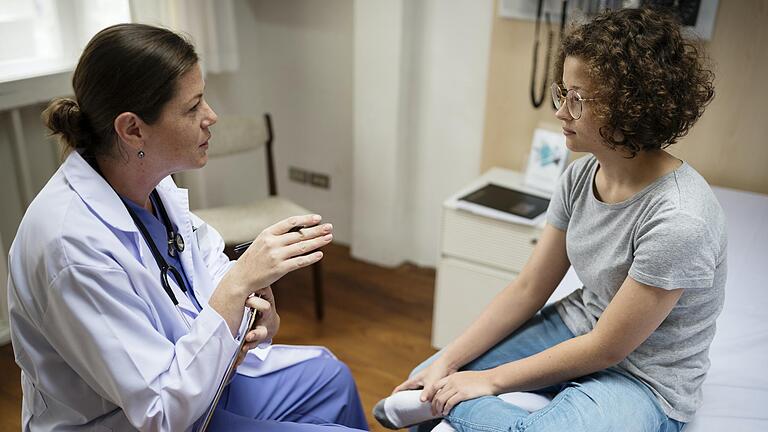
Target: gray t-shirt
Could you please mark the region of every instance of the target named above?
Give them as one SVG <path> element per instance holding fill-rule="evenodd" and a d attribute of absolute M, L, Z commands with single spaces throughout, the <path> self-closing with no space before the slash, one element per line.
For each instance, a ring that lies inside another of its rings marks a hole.
<path fill-rule="evenodd" d="M 592 155 L 574 161 L 563 174 L 549 206 L 547 220 L 550 225 L 566 232 L 567 253 L 573 267 L 584 286 L 558 302 L 556 308 L 565 323 L 574 334 L 581 335 L 590 332 L 613 297 L 628 276 L 641 283 L 664 289 L 685 288 L 681 298 L 665 320 L 642 344 L 616 367 L 648 385 L 669 417 L 684 422 L 690 421 L 702 401 L 701 387 L 709 366 L 708 350 L 715 333 L 715 321 L 723 306 L 726 275 L 726 234 L 724 213 L 706 181 L 685 162 L 676 170 L 658 179 L 628 200 L 613 204 L 602 203 L 594 194 L 594 178 L 600 163 Z"/>

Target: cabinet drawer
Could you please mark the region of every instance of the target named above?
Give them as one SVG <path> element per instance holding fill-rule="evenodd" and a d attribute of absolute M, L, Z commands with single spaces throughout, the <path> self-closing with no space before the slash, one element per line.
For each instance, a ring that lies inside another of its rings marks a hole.
<path fill-rule="evenodd" d="M 492 219 L 456 209 L 445 208 L 443 212 L 442 245 L 442 254 L 466 259 L 478 263 L 492 266 L 508 271 L 519 272 L 529 257 L 541 232 L 539 228 Z"/>
<path fill-rule="evenodd" d="M 436 348 L 443 348 L 465 330 L 479 315 L 492 298 L 515 278 L 516 274 L 482 266 L 451 258 L 442 258 L 438 264 L 437 273 L 432 332 L 432 345 Z"/>

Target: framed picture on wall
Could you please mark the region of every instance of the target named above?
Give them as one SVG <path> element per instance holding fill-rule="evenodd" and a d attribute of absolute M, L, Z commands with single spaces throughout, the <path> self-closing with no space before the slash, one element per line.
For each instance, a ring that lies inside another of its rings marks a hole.
<path fill-rule="evenodd" d="M 606 7 L 613 9 L 622 8 L 634 8 L 644 6 L 654 6 L 666 8 L 672 11 L 686 28 L 705 40 L 711 40 L 714 27 L 718 4 L 718 0 L 603 0 L 599 1 L 572 1 L 568 3 L 566 13 L 567 17 L 592 17 Z M 552 22 L 559 22 L 562 18 L 562 0 L 541 0 L 541 2 L 533 0 L 499 0 L 497 10 L 498 17 L 535 21 L 537 17 L 537 9 L 540 3 L 543 12 L 548 13 Z"/>
<path fill-rule="evenodd" d="M 706 40 L 711 40 L 714 27 L 716 13 L 719 0 L 640 0 L 640 5 L 645 6 L 653 6 L 666 8 L 672 10 L 679 20 L 685 26 L 697 36 Z"/>
<path fill-rule="evenodd" d="M 561 133 L 539 128 L 534 131 L 531 148 L 526 170 L 524 183 L 528 186 L 551 193 L 553 192 L 558 182 L 559 177 L 565 168 L 569 153 L 565 143 L 565 136 Z"/>

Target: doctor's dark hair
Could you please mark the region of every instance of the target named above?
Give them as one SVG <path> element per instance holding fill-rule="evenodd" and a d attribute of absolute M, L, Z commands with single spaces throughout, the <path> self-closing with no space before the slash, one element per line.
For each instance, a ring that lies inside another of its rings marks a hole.
<path fill-rule="evenodd" d="M 585 66 L 587 74 L 596 87 L 583 97 L 598 98 L 592 106 L 597 116 L 604 123 L 599 133 L 612 149 L 623 148 L 633 157 L 640 152 L 666 148 L 688 133 L 714 96 L 714 74 L 708 69 L 703 51 L 696 41 L 683 37 L 680 25 L 671 14 L 649 8 L 604 11 L 588 23 L 576 27 L 563 38 L 555 65 L 555 78 L 562 82 L 564 58 L 571 56 L 580 59 Z"/>
<path fill-rule="evenodd" d="M 111 155 L 117 140 L 113 122 L 120 113 L 133 112 L 149 125 L 157 121 L 165 104 L 174 97 L 178 79 L 197 64 L 198 58 L 193 46 L 181 36 L 166 29 L 140 24 L 118 24 L 104 29 L 97 33 L 86 46 L 79 60 L 72 80 L 75 99 L 61 98 L 53 100 L 43 113 L 43 119 L 53 135 L 59 135 L 65 155 L 74 149 L 93 155 Z"/>

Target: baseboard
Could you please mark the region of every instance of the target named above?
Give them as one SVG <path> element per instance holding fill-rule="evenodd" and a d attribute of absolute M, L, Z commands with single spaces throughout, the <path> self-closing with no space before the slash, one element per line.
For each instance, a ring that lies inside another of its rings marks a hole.
<path fill-rule="evenodd" d="M 10 337 L 10 328 L 8 323 L 4 321 L 0 321 L 0 346 L 5 344 L 10 343 L 11 338 Z"/>

